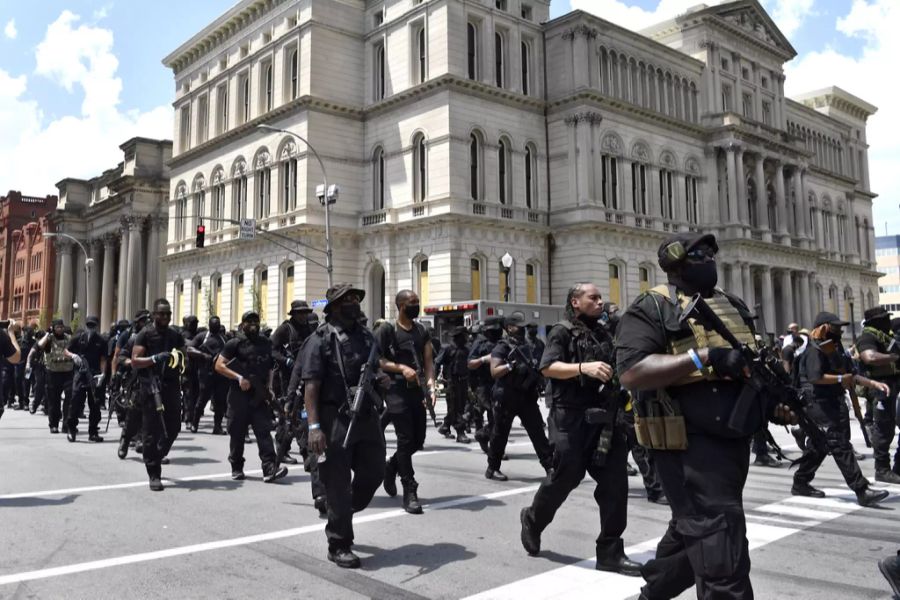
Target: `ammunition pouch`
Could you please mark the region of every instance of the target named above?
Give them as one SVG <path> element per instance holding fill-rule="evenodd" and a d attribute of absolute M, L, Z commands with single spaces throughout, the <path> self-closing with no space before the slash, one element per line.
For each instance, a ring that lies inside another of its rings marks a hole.
<path fill-rule="evenodd" d="M 634 400 L 635 410 L 635 432 L 638 443 L 646 448 L 658 450 L 686 450 L 688 446 L 685 420 L 677 401 L 668 397 L 660 390 L 655 397 L 639 397 Z"/>

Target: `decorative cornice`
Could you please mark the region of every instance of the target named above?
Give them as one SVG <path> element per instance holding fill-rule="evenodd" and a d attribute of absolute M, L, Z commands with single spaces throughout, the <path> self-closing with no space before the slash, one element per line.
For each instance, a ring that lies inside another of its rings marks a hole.
<path fill-rule="evenodd" d="M 588 39 L 592 39 L 596 38 L 598 34 L 598 30 L 590 27 L 584 24 L 580 24 L 568 29 L 562 33 L 562 39 L 571 40 L 580 35 Z"/>
<path fill-rule="evenodd" d="M 565 123 L 570 126 L 574 126 L 578 123 L 582 123 L 586 122 L 592 124 L 599 124 L 603 119 L 602 115 L 598 112 L 587 111 L 576 113 L 565 118 Z"/>

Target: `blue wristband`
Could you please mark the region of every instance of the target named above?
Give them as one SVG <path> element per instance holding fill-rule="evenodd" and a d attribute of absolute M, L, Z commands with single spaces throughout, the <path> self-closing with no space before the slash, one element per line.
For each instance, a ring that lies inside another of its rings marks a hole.
<path fill-rule="evenodd" d="M 308 425 L 309 430 L 319 430 L 321 427 L 320 423 L 312 423 Z"/>
<path fill-rule="evenodd" d="M 696 351 L 692 348 L 688 349 L 688 353 L 692 360 L 698 371 L 702 371 L 704 367 Z"/>

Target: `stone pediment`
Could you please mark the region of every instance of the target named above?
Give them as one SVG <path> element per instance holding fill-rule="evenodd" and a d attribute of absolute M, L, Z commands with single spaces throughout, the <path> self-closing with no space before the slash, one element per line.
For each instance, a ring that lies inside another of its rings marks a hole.
<path fill-rule="evenodd" d="M 797 54 L 790 42 L 756 0 L 740 0 L 711 8 L 710 11 L 729 25 L 740 30 L 746 34 L 762 43 L 772 47 L 783 53 L 793 56 Z"/>

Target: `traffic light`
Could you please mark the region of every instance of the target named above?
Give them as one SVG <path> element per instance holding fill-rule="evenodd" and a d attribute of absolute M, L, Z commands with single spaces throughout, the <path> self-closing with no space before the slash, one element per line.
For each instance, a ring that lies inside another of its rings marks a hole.
<path fill-rule="evenodd" d="M 205 243 L 205 226 L 202 224 L 198 224 L 196 231 L 196 241 L 195 248 L 203 248 Z"/>

